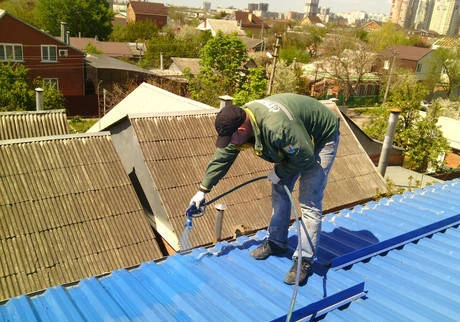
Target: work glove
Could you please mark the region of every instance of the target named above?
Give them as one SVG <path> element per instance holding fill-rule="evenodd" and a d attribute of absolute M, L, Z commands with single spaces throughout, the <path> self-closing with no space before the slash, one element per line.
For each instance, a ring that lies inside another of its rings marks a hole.
<path fill-rule="evenodd" d="M 274 169 L 268 174 L 268 180 L 272 182 L 274 184 L 278 184 L 280 181 L 281 180 L 277 175 Z"/>
<path fill-rule="evenodd" d="M 201 191 L 198 191 L 192 198 L 190 202 L 190 205 L 195 205 L 196 209 L 199 209 L 201 205 L 203 205 L 205 202 L 205 193 Z"/>

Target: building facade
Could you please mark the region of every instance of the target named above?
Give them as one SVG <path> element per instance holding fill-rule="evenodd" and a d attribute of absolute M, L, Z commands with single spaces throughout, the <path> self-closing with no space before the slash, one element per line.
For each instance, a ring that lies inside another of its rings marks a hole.
<path fill-rule="evenodd" d="M 436 0 L 434 4 L 433 12 L 430 23 L 429 29 L 435 31 L 440 34 L 444 35 L 448 35 L 455 36 L 459 34 L 459 16 L 460 0 Z"/>
<path fill-rule="evenodd" d="M 306 17 L 311 16 L 315 16 L 318 14 L 319 0 L 306 0 L 305 5 L 305 15 Z"/>

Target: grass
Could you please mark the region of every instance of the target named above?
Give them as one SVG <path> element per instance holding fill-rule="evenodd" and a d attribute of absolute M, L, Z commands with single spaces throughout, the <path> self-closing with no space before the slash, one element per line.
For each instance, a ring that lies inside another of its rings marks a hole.
<path fill-rule="evenodd" d="M 75 133 L 84 133 L 92 126 L 97 122 L 97 119 L 93 118 L 88 118 L 88 119 L 80 117 L 81 116 L 75 116 L 68 120 L 69 128 L 70 133 L 74 134 Z"/>

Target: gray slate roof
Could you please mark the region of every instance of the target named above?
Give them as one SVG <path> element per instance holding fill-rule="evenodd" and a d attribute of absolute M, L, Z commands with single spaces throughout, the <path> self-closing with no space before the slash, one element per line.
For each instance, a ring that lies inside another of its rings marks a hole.
<path fill-rule="evenodd" d="M 5 140 L 25 138 L 41 136 L 50 136 L 68 134 L 68 125 L 65 110 L 28 111 L 24 111 L 4 112 L 0 113 L 0 140 Z"/>
<path fill-rule="evenodd" d="M 146 261 L 163 257 L 132 185 L 121 164 L 108 133 L 90 135 L 70 135 L 56 137 L 0 141 L 0 237 L 0 301 L 22 294 L 34 292 L 56 285 L 77 281 L 86 277 L 103 274 L 119 268 L 134 266 Z"/>
<path fill-rule="evenodd" d="M 130 143 L 130 146 L 138 145 L 153 181 L 153 189 L 158 195 L 155 202 L 150 202 L 160 234 L 177 250 L 177 241 L 183 230 L 185 218 L 184 214 L 191 197 L 197 190 L 205 169 L 215 150 L 215 136 L 214 121 L 217 110 L 163 115 L 144 114 L 140 115 L 128 115 L 129 126 L 120 124 L 120 129 L 132 127 L 134 136 L 138 143 Z M 378 191 L 384 192 L 386 188 L 383 179 L 377 172 L 371 161 L 352 133 L 346 122 L 341 120 L 341 139 L 336 160 L 330 174 L 323 207 L 326 211 L 372 198 Z M 225 203 L 227 207 L 222 234 L 222 239 L 236 236 L 236 230 L 251 232 L 267 226 L 271 212 L 271 187 L 267 180 L 260 180 L 221 198 L 217 203 Z M 231 169 L 207 197 L 210 200 L 242 183 L 257 177 L 266 176 L 273 165 L 253 155 L 252 149 L 241 152 Z M 199 223 L 191 241 L 193 246 L 207 245 L 213 243 L 215 215 L 214 204 L 207 208 L 207 215 L 197 220 Z M 334 103 L 328 101 L 324 101 L 337 115 L 341 115 Z M 162 225 L 167 225 L 177 239 L 163 230 Z M 152 186 L 143 187 L 151 192 Z M 128 140 L 125 138 L 119 142 Z"/>

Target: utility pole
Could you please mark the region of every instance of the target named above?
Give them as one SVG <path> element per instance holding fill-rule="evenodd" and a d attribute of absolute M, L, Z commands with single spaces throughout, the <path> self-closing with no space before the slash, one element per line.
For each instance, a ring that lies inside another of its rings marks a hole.
<path fill-rule="evenodd" d="M 273 56 L 273 60 L 272 69 L 270 76 L 269 84 L 267 94 L 270 95 L 271 95 L 274 78 L 276 66 L 276 62 L 278 57 L 280 45 L 281 35 L 277 34 L 276 35 L 275 52 Z"/>
<path fill-rule="evenodd" d="M 389 90 L 390 85 L 393 72 L 394 65 L 395 63 L 395 59 L 397 55 L 396 51 L 393 51 L 393 55 L 391 64 L 389 70 L 389 77 L 388 79 L 386 88 L 383 100 L 383 103 L 387 102 L 386 101 Z"/>

